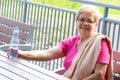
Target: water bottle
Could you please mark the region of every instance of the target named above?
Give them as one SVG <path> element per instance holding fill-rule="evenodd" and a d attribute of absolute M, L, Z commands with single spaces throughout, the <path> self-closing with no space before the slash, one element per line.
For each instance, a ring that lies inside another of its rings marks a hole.
<path fill-rule="evenodd" d="M 15 48 L 19 49 L 19 28 L 18 27 L 14 27 L 13 34 L 13 36 L 12 36 L 9 48 L 10 48 L 9 50 L 8 55 L 10 59 L 15 59 L 19 56 L 18 55 L 17 51 L 16 51 L 12 49 L 11 48 Z"/>

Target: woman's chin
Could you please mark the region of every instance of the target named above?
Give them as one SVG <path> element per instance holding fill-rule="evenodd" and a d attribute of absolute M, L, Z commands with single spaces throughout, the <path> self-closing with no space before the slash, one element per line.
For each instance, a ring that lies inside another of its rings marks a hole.
<path fill-rule="evenodd" d="M 88 30 L 81 30 L 80 33 L 82 35 L 87 35 L 88 34 Z"/>

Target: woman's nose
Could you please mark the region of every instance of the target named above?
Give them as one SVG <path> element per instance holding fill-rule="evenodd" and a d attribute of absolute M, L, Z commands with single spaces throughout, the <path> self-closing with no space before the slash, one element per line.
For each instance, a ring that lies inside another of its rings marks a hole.
<path fill-rule="evenodd" d="M 88 25 L 90 24 L 86 21 L 84 21 L 83 23 L 84 25 Z"/>

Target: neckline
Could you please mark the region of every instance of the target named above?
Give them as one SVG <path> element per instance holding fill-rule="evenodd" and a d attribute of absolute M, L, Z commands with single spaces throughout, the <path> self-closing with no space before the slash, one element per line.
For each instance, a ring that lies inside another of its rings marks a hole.
<path fill-rule="evenodd" d="M 78 51 L 77 46 L 78 42 L 80 39 L 80 34 L 79 37 L 77 39 L 76 43 L 76 47 L 75 48 L 78 53 Z"/>

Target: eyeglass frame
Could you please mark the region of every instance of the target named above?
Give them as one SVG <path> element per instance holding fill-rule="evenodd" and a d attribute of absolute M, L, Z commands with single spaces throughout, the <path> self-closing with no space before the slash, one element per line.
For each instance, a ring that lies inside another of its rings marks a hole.
<path fill-rule="evenodd" d="M 96 22 L 89 19 L 86 20 L 85 18 L 79 18 L 76 20 L 82 23 L 86 23 L 85 22 L 88 24 L 92 24 Z"/>

